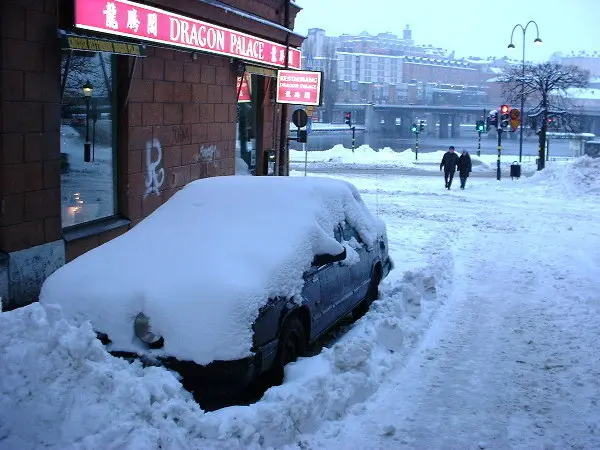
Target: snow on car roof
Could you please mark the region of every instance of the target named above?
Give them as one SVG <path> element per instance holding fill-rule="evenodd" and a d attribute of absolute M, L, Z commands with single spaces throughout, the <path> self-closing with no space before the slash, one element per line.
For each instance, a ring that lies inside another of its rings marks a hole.
<path fill-rule="evenodd" d="M 302 290 L 303 276 L 317 253 L 340 253 L 343 247 L 334 239 L 333 228 L 345 220 L 355 227 L 368 246 L 384 233 L 385 225 L 366 208 L 356 188 L 348 182 L 320 177 L 239 177 L 231 176 L 198 180 L 189 184 L 139 224 L 126 233 L 66 264 L 47 279 L 40 294 L 41 303 L 61 305 L 66 316 L 79 320 L 91 320 L 93 327 L 109 335 L 114 350 L 145 352 L 134 337 L 133 320 L 140 311 L 149 317 L 153 331 L 164 337 L 164 349 L 149 351 L 155 355 L 166 355 L 203 364 L 216 360 L 234 360 L 250 355 L 252 343 L 252 324 L 260 309 L 271 296 L 294 296 Z"/>

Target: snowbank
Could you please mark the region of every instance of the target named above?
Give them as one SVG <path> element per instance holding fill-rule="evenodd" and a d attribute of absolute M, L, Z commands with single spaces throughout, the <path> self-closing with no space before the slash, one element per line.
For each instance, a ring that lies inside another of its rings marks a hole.
<path fill-rule="evenodd" d="M 397 152 L 388 147 L 376 151 L 368 145 L 362 145 L 353 151 L 339 144 L 328 150 L 308 152 L 308 162 L 311 167 L 316 167 L 375 168 L 400 168 L 410 171 L 424 171 L 439 170 L 439 165 L 445 151 L 427 152 L 420 152 L 416 160 L 415 153 L 411 148 L 401 152 Z M 496 159 L 495 155 L 490 158 L 481 157 L 471 154 L 473 171 L 482 172 L 491 170 L 492 166 L 487 159 Z M 305 152 L 290 149 L 290 163 L 303 163 L 306 157 Z"/>
<path fill-rule="evenodd" d="M 236 157 L 235 166 L 235 174 L 240 176 L 244 176 L 251 175 L 249 168 L 246 162 L 240 157 Z"/>
<path fill-rule="evenodd" d="M 203 364 L 218 360 L 241 359 L 251 354 L 253 332 L 251 327 L 261 306 L 270 298 L 278 296 L 291 297 L 301 293 L 304 272 L 310 267 L 314 255 L 323 253 L 338 254 L 344 249 L 332 235 L 335 225 L 346 220 L 357 230 L 367 245 L 371 245 L 386 232 L 384 223 L 369 212 L 355 187 L 348 182 L 320 177 L 247 177 L 232 176 L 203 179 L 189 184 L 133 229 L 118 238 L 90 251 L 56 271 L 43 285 L 40 297 L 42 304 L 61 304 L 66 317 L 77 321 L 90 320 L 95 330 L 106 333 L 112 342 L 110 350 L 135 352 L 157 357 L 166 355 Z M 133 320 L 141 311 L 149 318 L 153 332 L 164 337 L 164 348 L 148 350 L 134 335 Z"/>
<path fill-rule="evenodd" d="M 142 448 L 185 449 L 192 441 L 203 412 L 171 372 L 158 368 L 145 368 L 110 356 L 97 339 L 88 322 L 75 327 L 62 318 L 59 309 L 34 304 L 11 312 L 0 313 L 0 433 L 0 447 L 7 449 L 25 449 L 110 448 L 133 449 Z"/>
<path fill-rule="evenodd" d="M 600 158 L 592 158 L 588 156 L 582 156 L 572 161 L 561 164 L 552 164 L 547 166 L 544 170 L 537 172 L 527 181 L 534 184 L 540 184 L 550 189 L 560 191 L 572 195 L 582 195 L 587 194 L 600 195 Z"/>
<path fill-rule="evenodd" d="M 312 431 L 361 407 L 360 403 L 377 390 L 395 365 L 399 364 L 417 342 L 446 296 L 452 276 L 452 255 L 433 251 L 430 263 L 382 285 L 382 299 L 344 335 L 315 357 L 305 358 L 287 366 L 284 385 L 270 389 L 259 403 L 248 406 L 237 406 L 206 413 L 199 408 L 171 373 L 159 367 L 144 368 L 110 356 L 96 339 L 89 323 L 74 325 L 62 318 L 60 308 L 36 304 L 0 315 L 0 441 L 2 447 L 65 449 L 69 448 L 170 449 L 241 449 L 279 447 L 296 442 L 298 434 Z"/>

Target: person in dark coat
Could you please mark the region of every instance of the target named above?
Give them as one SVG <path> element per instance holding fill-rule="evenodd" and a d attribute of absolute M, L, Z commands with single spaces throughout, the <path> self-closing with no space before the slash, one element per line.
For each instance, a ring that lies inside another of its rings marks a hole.
<path fill-rule="evenodd" d="M 450 190 L 452 182 L 454 175 L 459 163 L 459 159 L 458 155 L 454 152 L 454 146 L 450 146 L 449 151 L 445 153 L 442 159 L 440 166 L 440 170 L 444 170 L 445 183 L 445 187 Z"/>
<path fill-rule="evenodd" d="M 468 151 L 464 150 L 459 158 L 459 162 L 458 167 L 461 184 L 461 189 L 465 189 L 466 182 L 469 175 L 472 170 L 472 165 L 470 156 Z"/>

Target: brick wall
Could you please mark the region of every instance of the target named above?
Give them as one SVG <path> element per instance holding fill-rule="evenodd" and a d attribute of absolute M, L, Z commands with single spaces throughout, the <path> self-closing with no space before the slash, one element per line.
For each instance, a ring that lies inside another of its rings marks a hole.
<path fill-rule="evenodd" d="M 192 180 L 219 175 L 233 175 L 235 170 L 235 129 L 237 117 L 235 74 L 227 58 L 199 54 L 196 60 L 192 59 L 191 53 L 159 48 L 149 48 L 147 57 L 138 61 L 134 75 L 123 125 L 128 134 L 120 140 L 119 156 L 124 184 L 121 199 L 122 213 L 136 224 L 168 199 L 178 190 Z M 158 192 L 149 192 L 147 181 L 157 186 Z"/>
<path fill-rule="evenodd" d="M 1 0 L 0 5 L 0 80 L 2 105 L 0 123 L 0 251 L 10 252 L 58 240 L 61 236 L 60 198 L 60 53 L 56 36 L 56 2 L 47 0 Z"/>

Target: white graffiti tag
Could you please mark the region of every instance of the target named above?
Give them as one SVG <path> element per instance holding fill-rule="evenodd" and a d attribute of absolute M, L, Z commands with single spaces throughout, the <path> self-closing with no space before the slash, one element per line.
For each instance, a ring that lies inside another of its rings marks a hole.
<path fill-rule="evenodd" d="M 211 160 L 214 164 L 216 157 L 217 149 L 216 145 L 211 145 L 207 147 L 201 146 L 200 151 L 201 158 L 208 160 Z"/>
<path fill-rule="evenodd" d="M 145 196 L 146 196 L 152 193 L 159 194 L 159 188 L 163 185 L 165 178 L 165 172 L 164 168 L 159 168 L 162 162 L 162 148 L 158 139 L 154 138 L 153 140 L 146 143 L 146 171 L 145 188 L 146 186 Z M 157 159 L 153 162 L 152 157 L 153 149 L 156 149 L 157 153 Z"/>

